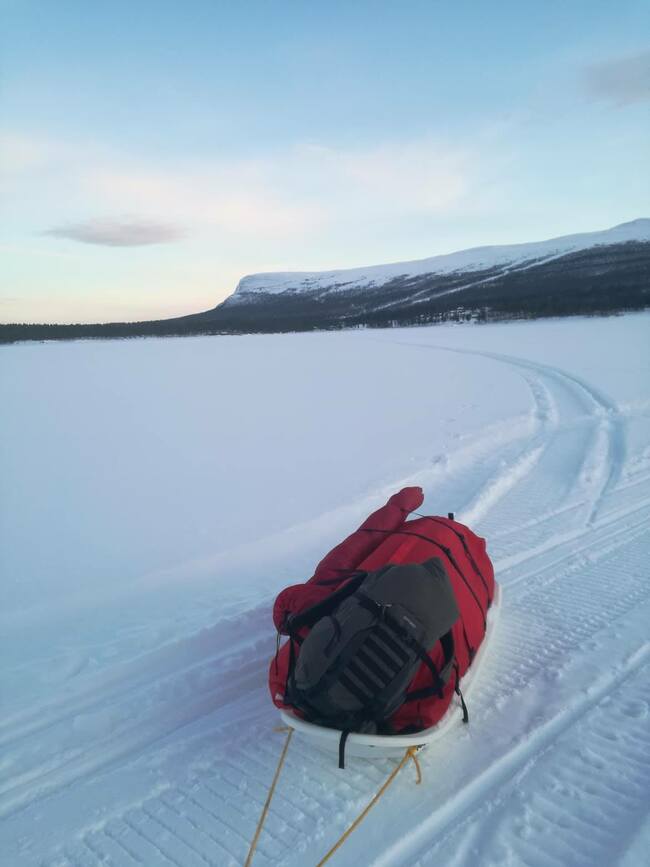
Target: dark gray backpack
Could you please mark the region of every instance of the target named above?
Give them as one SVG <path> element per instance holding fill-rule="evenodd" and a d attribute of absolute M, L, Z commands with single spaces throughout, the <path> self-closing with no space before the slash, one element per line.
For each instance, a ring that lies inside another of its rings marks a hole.
<path fill-rule="evenodd" d="M 436 694 L 441 696 L 454 664 L 454 649 L 451 629 L 459 614 L 451 583 L 442 563 L 437 557 L 423 563 L 387 565 L 374 572 L 358 574 L 323 602 L 291 618 L 288 627 L 291 638 L 291 654 L 286 698 L 312 722 L 342 730 L 341 766 L 345 738 L 350 731 L 392 733 L 387 719 L 409 698 L 423 698 Z M 431 672 L 431 686 L 409 694 L 408 687 L 423 662 Z M 428 655 L 440 639 L 445 653 L 445 665 L 439 672 Z M 312 628 L 302 643 L 298 632 L 306 625 Z M 300 647 L 295 659 L 294 640 Z"/>

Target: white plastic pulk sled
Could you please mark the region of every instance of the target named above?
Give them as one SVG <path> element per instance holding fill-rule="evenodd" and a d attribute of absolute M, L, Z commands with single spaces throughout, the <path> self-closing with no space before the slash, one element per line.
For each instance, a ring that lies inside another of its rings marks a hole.
<path fill-rule="evenodd" d="M 417 774 L 417 783 L 421 783 L 421 773 L 417 753 L 432 743 L 441 739 L 453 728 L 461 723 L 457 701 L 453 700 L 443 718 L 433 727 L 411 734 L 386 735 L 349 733 L 346 743 L 346 755 L 367 758 L 401 758 L 401 760 L 369 803 L 336 843 L 315 866 L 322 867 L 366 816 L 409 760 L 414 762 Z M 281 756 L 244 867 L 251 865 L 254 853 L 286 755 L 291 738 L 294 734 L 310 743 L 319 750 L 337 757 L 342 731 L 317 725 L 300 718 L 289 710 L 280 712 L 287 736 Z M 494 598 L 488 612 L 486 633 L 469 670 L 462 679 L 463 693 L 466 698 L 470 699 L 486 657 L 489 653 L 500 611 L 501 593 L 499 585 L 495 584 Z"/>

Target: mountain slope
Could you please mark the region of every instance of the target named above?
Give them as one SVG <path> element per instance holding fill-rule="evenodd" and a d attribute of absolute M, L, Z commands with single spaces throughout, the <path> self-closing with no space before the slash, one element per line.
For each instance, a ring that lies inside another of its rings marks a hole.
<path fill-rule="evenodd" d="M 417 277 L 465 274 L 477 275 L 489 272 L 507 273 L 513 268 L 521 269 L 537 266 L 574 252 L 601 246 L 610 246 L 633 242 L 650 242 L 650 219 L 638 219 L 603 231 L 575 234 L 551 239 L 546 241 L 520 244 L 478 247 L 414 261 L 319 272 L 283 272 L 254 274 L 243 278 L 226 304 L 252 302 L 258 295 L 302 292 L 307 293 L 316 292 L 327 293 L 382 286 L 396 280 L 411 280 Z"/>
<path fill-rule="evenodd" d="M 650 219 L 639 219 L 604 231 L 566 236 L 536 243 L 476 248 L 416 261 L 335 271 L 255 274 L 242 279 L 232 296 L 212 310 L 183 319 L 187 322 L 209 322 L 229 330 L 277 331 L 321 327 L 379 326 L 442 321 L 448 318 L 504 318 L 608 312 L 646 307 L 650 297 Z"/>

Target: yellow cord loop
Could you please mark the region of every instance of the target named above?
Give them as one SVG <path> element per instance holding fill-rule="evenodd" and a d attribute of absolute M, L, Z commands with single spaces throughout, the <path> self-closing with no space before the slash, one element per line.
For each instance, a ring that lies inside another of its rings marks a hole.
<path fill-rule="evenodd" d="M 412 760 L 415 766 L 416 772 L 416 785 L 421 784 L 422 780 L 422 774 L 420 765 L 419 761 L 417 757 L 417 747 L 412 747 L 407 750 L 407 753 Z"/>
<path fill-rule="evenodd" d="M 398 774 L 410 759 L 414 762 L 417 775 L 416 784 L 420 784 L 422 777 L 419 762 L 416 757 L 417 747 L 409 747 L 400 762 L 390 774 L 382 786 L 363 810 L 334 845 L 318 863 L 315 867 L 322 867 L 335 853 L 363 820 L 372 808 L 382 796 Z"/>
<path fill-rule="evenodd" d="M 288 731 L 287 737 L 280 757 L 272 783 L 270 788 L 257 826 L 256 831 L 247 856 L 244 867 L 250 867 L 252 860 L 258 841 L 274 792 L 282 767 L 284 763 L 289 745 L 294 729 L 289 727 L 284 727 L 283 731 Z"/>
<path fill-rule="evenodd" d="M 390 774 L 379 790 L 359 815 L 351 824 L 335 844 L 318 863 L 315 867 L 322 867 L 336 852 L 359 825 L 382 796 L 405 765 L 412 759 L 416 770 L 416 784 L 420 784 L 422 780 L 421 768 L 417 756 L 418 747 L 409 747 L 399 763 Z M 244 867 L 250 867 L 257 845 L 271 802 L 281 770 L 283 766 L 294 729 L 287 726 L 275 728 L 275 732 L 287 732 L 287 736 L 255 833 L 245 862 Z"/>

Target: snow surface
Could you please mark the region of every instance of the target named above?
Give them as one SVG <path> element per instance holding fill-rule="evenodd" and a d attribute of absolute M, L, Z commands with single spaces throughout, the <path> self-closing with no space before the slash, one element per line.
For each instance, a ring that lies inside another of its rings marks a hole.
<path fill-rule="evenodd" d="M 471 699 L 469 727 L 458 725 L 420 756 L 424 778 L 418 787 L 408 767 L 332 861 L 332 865 L 532 865 L 637 865 L 646 863 L 650 844 L 650 351 L 650 313 L 608 318 L 317 334 L 7 345 L 0 350 L 0 399 L 3 410 L 0 523 L 3 605 L 0 620 L 3 716 L 0 722 L 0 848 L 2 863 L 16 867 L 135 867 L 218 867 L 243 864 L 282 744 L 266 688 L 266 666 L 275 646 L 269 606 L 280 588 L 308 576 L 319 558 L 395 490 L 406 484 L 423 485 L 427 514 L 454 512 L 486 537 L 504 595 L 499 625 Z M 377 789 L 395 762 L 354 760 L 345 772 L 295 737 L 253 864 L 295 867 L 315 864 Z"/>
<path fill-rule="evenodd" d="M 455 272 L 470 272 L 494 268 L 515 267 L 542 263 L 576 251 L 602 245 L 618 244 L 633 241 L 650 241 L 650 219 L 642 218 L 601 231 L 564 236 L 540 242 L 474 248 L 414 261 L 318 272 L 275 272 L 254 274 L 242 278 L 227 303 L 247 301 L 258 294 L 279 294 L 286 291 L 342 290 L 348 288 L 378 287 L 396 278 L 421 276 L 427 274 L 445 275 Z"/>

